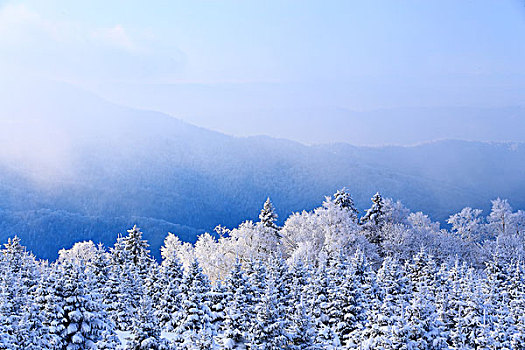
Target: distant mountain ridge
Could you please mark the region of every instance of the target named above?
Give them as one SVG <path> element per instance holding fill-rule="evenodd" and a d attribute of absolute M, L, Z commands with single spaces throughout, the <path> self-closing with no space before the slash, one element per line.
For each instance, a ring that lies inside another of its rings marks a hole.
<path fill-rule="evenodd" d="M 462 99 L 450 98 L 451 106 L 438 106 L 426 103 L 422 98 L 420 106 L 401 106 L 395 97 L 397 86 L 378 86 L 372 82 L 367 87 L 362 80 L 359 84 L 350 82 L 339 84 L 334 82 L 298 83 L 265 83 L 257 82 L 204 84 L 200 83 L 148 84 L 106 84 L 97 88 L 102 94 L 123 105 L 132 106 L 144 106 L 152 110 L 162 110 L 174 116 L 181 116 L 188 122 L 233 135 L 254 135 L 265 134 L 311 144 L 334 142 L 343 142 L 355 145 L 405 145 L 446 138 L 480 141 L 504 141 L 525 142 L 525 105 L 475 106 L 462 104 Z M 377 91 L 381 89 L 382 100 L 373 99 L 385 105 L 379 107 L 367 99 L 361 99 L 362 91 Z M 412 91 L 414 97 L 422 91 Z M 390 98 L 384 98 L 390 92 Z M 483 104 L 489 101 L 478 101 Z"/>
<path fill-rule="evenodd" d="M 490 200 L 498 196 L 507 198 L 516 209 L 525 207 L 525 143 L 490 143 L 444 140 L 411 146 L 359 147 L 343 144 L 308 146 L 292 141 L 267 137 L 233 137 L 190 125 L 165 114 L 122 107 L 58 84 L 43 90 L 40 98 L 23 104 L 15 96 L 26 93 L 10 90 L 11 96 L 0 108 L 0 240 L 17 233 L 29 248 L 41 257 L 54 259 L 58 250 L 86 238 L 112 245 L 117 235 L 133 223 L 141 225 L 156 255 L 164 235 L 171 230 L 190 242 L 199 233 L 219 225 L 234 226 L 246 219 L 255 219 L 267 195 L 272 198 L 282 221 L 292 212 L 317 207 L 327 195 L 344 186 L 348 188 L 360 210 L 369 207 L 370 197 L 377 191 L 388 197 L 399 199 L 412 210 L 421 210 L 439 221 L 465 206 L 489 209 Z"/>

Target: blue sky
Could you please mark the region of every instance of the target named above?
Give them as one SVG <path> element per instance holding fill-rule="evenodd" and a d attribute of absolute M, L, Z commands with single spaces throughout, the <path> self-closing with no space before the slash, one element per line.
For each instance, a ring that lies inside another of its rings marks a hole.
<path fill-rule="evenodd" d="M 215 90 L 219 96 L 232 89 L 242 93 L 244 84 L 261 87 L 263 100 L 255 101 L 254 106 L 282 103 L 269 90 L 286 90 L 281 99 L 289 97 L 286 108 L 297 107 L 304 101 L 316 100 L 316 106 L 342 107 L 355 110 L 406 107 L 451 106 L 502 106 L 523 104 L 525 92 L 525 2 L 516 0 L 438 1 L 100 1 L 73 1 L 20 0 L 0 2 L 0 74 L 25 74 L 66 81 L 94 92 L 118 103 L 164 111 L 203 126 L 211 125 L 231 110 L 218 107 L 216 115 L 192 116 L 190 105 L 178 107 L 158 98 L 159 89 L 169 97 L 171 86 L 205 86 L 214 88 L 204 96 L 198 93 L 189 99 L 208 101 Z M 247 113 L 251 106 L 240 105 Z"/>
<path fill-rule="evenodd" d="M 2 41 L 19 41 L 2 50 L 2 57 L 11 56 L 18 59 L 26 53 L 63 53 L 62 64 L 69 73 L 56 72 L 70 79 L 88 79 L 84 75 L 96 79 L 146 81 L 244 82 L 265 81 L 342 81 L 356 78 L 393 79 L 400 76 L 415 80 L 421 76 L 447 76 L 451 79 L 478 75 L 524 74 L 525 43 L 522 39 L 525 32 L 525 3 L 516 0 L 468 1 L 196 1 L 22 1 L 2 2 Z M 112 75 L 92 76 L 89 71 L 81 75 L 81 67 L 66 67 L 82 62 L 81 53 L 91 51 L 94 59 L 86 68 L 107 73 L 103 66 L 111 66 L 117 56 L 124 61 L 120 70 Z M 48 58 L 36 57 L 31 63 L 45 68 Z"/>

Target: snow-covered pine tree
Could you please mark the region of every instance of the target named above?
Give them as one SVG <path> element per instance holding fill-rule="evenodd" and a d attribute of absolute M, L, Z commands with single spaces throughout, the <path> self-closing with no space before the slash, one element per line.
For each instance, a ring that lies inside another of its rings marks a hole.
<path fill-rule="evenodd" d="M 347 311 L 355 317 L 354 328 L 346 338 L 345 343 L 349 348 L 353 348 L 359 345 L 362 340 L 362 332 L 367 324 L 370 311 L 374 306 L 379 304 L 381 298 L 376 281 L 376 275 L 371 265 L 362 251 L 357 250 L 350 260 L 350 265 L 353 276 L 348 277 L 353 281 L 355 288 L 355 306 L 356 304 L 355 315 L 351 310 Z"/>
<path fill-rule="evenodd" d="M 384 204 L 383 199 L 379 192 L 378 192 L 371 198 L 372 204 L 371 208 L 367 210 L 365 214 L 361 219 L 361 223 L 366 224 L 364 223 L 369 223 L 375 226 L 379 226 L 382 224 L 384 212 L 383 211 Z"/>
<path fill-rule="evenodd" d="M 31 288 L 37 284 L 40 276 L 40 270 L 34 255 L 26 250 L 25 246 L 21 245 L 21 240 L 15 235 L 13 238 L 9 238 L 2 251 L 3 258 L 6 264 L 5 269 L 12 275 L 19 275 L 25 293 L 29 292 Z"/>
<path fill-rule="evenodd" d="M 451 330 L 450 339 L 451 347 L 455 349 L 485 349 L 493 346 L 493 341 L 490 330 L 491 326 L 490 321 L 487 317 L 486 306 L 484 302 L 484 297 L 481 291 L 479 277 L 475 275 L 474 270 L 469 268 L 461 281 L 462 294 L 461 299 L 463 303 L 454 321 L 454 326 Z"/>
<path fill-rule="evenodd" d="M 113 275 L 114 280 L 111 282 L 116 282 L 116 293 L 115 304 L 109 306 L 116 326 L 119 330 L 128 331 L 132 325 L 133 316 L 137 311 L 140 306 L 140 301 L 144 293 L 144 288 L 137 270 L 132 266 L 127 265 L 120 270 L 120 276 L 115 274 L 115 273 L 119 271 L 117 268 Z"/>
<path fill-rule="evenodd" d="M 10 293 L 9 293 L 6 285 L 2 285 L 0 288 L 0 349 L 15 349 L 17 341 L 16 337 L 17 329 L 19 322 L 19 316 L 15 314 L 14 310 L 15 308 L 11 299 L 10 301 Z"/>
<path fill-rule="evenodd" d="M 435 292 L 437 269 L 434 259 L 426 251 L 422 246 L 418 253 L 412 257 L 411 261 L 407 261 L 405 265 L 406 274 L 412 286 L 412 291 L 417 292 L 423 288 L 428 292 L 432 293 L 433 297 L 435 297 Z"/>
<path fill-rule="evenodd" d="M 363 294 L 362 286 L 358 281 L 362 276 L 358 276 L 352 263 L 352 259 L 348 259 L 345 255 L 340 255 L 338 261 L 330 267 L 329 274 L 333 281 L 331 295 L 332 302 L 328 312 L 330 318 L 329 322 L 343 345 L 348 348 L 355 348 L 359 344 L 359 340 L 362 331 L 365 326 L 366 318 L 365 310 L 366 298 Z"/>
<path fill-rule="evenodd" d="M 290 266 L 290 304 L 293 309 L 288 312 L 289 316 L 296 312 L 296 305 L 303 302 L 304 296 L 305 288 L 308 283 L 310 277 L 308 268 L 306 267 L 301 259 L 299 259 Z"/>
<path fill-rule="evenodd" d="M 383 240 L 381 229 L 384 223 L 384 214 L 385 214 L 383 209 L 384 205 L 383 200 L 379 192 L 377 192 L 372 198 L 372 204 L 371 208 L 367 210 L 364 216 L 360 220 L 363 227 L 366 235 L 370 243 L 380 246 Z"/>
<path fill-rule="evenodd" d="M 212 287 L 209 297 L 211 316 L 210 322 L 211 324 L 211 330 L 214 336 L 216 336 L 221 328 L 222 328 L 225 320 L 226 314 L 226 298 L 228 291 L 226 287 L 219 279 Z M 249 297 L 252 296 L 248 293 Z"/>
<path fill-rule="evenodd" d="M 288 312 L 290 311 L 291 299 L 290 289 L 291 287 L 291 276 L 288 265 L 282 256 L 278 255 L 273 257 L 270 262 L 268 268 L 267 283 L 272 283 L 276 290 L 276 294 L 278 311 L 283 317 L 283 323 L 288 317 Z"/>
<path fill-rule="evenodd" d="M 125 350 L 166 350 L 170 348 L 168 343 L 165 339 L 161 338 L 161 330 L 158 324 L 158 321 L 155 316 L 151 301 L 147 295 L 143 295 L 140 301 L 139 308 L 133 318 L 130 337 Z"/>
<path fill-rule="evenodd" d="M 113 293 L 109 298 L 114 300 L 108 301 L 110 314 L 118 329 L 125 330 L 129 330 L 132 324 L 132 316 L 139 307 L 140 301 L 145 290 L 145 283 L 152 264 L 156 263 L 151 257 L 148 249 L 149 245 L 146 240 L 142 240 L 142 233 L 136 225 L 128 231 L 128 235 L 123 237 L 119 235 L 115 244 L 111 251 L 111 255 L 112 265 L 111 269 L 112 281 L 108 281 Z"/>
<path fill-rule="evenodd" d="M 287 334 L 289 341 L 289 348 L 292 350 L 301 350 L 314 349 L 314 340 L 316 337 L 316 332 L 306 311 L 306 307 L 302 301 L 303 297 L 299 302 L 294 303 L 294 310 L 288 323 Z"/>
<path fill-rule="evenodd" d="M 23 309 L 19 325 L 18 325 L 16 337 L 17 339 L 16 343 L 18 347 L 14 348 L 29 350 L 40 350 L 44 348 L 46 344 L 44 343 L 46 336 L 47 329 L 43 326 L 44 320 L 43 313 L 41 312 L 40 305 L 36 302 L 29 302 Z"/>
<path fill-rule="evenodd" d="M 165 266 L 161 266 L 160 285 L 162 286 L 161 290 L 162 294 L 161 293 L 159 304 L 156 308 L 160 326 L 167 331 L 172 331 L 176 325 L 177 315 L 180 310 L 182 297 L 181 292 L 182 270 L 182 264 L 180 264 L 180 275 L 175 273 L 176 267 L 174 266 L 169 267 Z"/>
<path fill-rule="evenodd" d="M 108 271 L 107 279 L 103 288 L 99 288 L 99 292 L 101 296 L 102 301 L 105 306 L 108 317 L 118 330 L 128 329 L 130 324 L 128 324 L 128 327 L 119 325 L 119 319 L 123 318 L 119 315 L 121 311 L 126 309 L 122 303 L 120 297 L 121 294 L 120 291 L 121 286 L 120 273 L 121 270 L 112 265 Z"/>
<path fill-rule="evenodd" d="M 211 287 L 207 277 L 203 274 L 201 269 L 197 260 L 194 260 L 184 275 L 181 285 L 182 296 L 181 307 L 174 329 L 176 343 L 181 344 L 186 343 L 188 339 L 192 339 L 204 329 L 211 330 L 211 312 L 209 302 L 209 294 Z"/>
<path fill-rule="evenodd" d="M 311 320 L 312 324 L 315 328 L 316 334 L 320 334 L 324 328 L 329 328 L 329 321 L 328 310 L 330 306 L 330 282 L 327 270 L 327 267 L 325 263 L 321 263 L 313 273 L 312 272 L 311 278 L 304 292 L 306 296 L 305 303 L 307 313 Z"/>
<path fill-rule="evenodd" d="M 352 329 L 355 322 L 352 312 L 355 312 L 354 307 L 356 306 L 352 288 L 352 281 L 349 280 L 349 277 L 354 277 L 349 273 L 351 268 L 343 254 L 340 254 L 329 260 L 328 272 L 329 284 L 329 288 L 328 292 L 330 296 L 330 302 L 327 311 L 328 320 L 327 324 L 335 333 L 339 338 L 340 343 L 343 344 L 345 338 L 347 338 Z"/>
<path fill-rule="evenodd" d="M 149 270 L 150 264 L 153 263 L 153 258 L 150 256 L 149 245 L 146 240 L 142 239 L 142 233 L 138 227 L 134 224 L 133 228 L 128 230 L 128 235 L 122 238 L 123 247 L 127 254 L 125 255 L 128 260 L 126 262 L 131 266 L 136 267 L 139 276 L 143 281 L 145 280 Z"/>
<path fill-rule="evenodd" d="M 305 287 L 303 293 L 303 301 L 307 316 L 311 325 L 314 344 L 314 348 L 331 349 L 341 346 L 340 338 L 331 327 L 329 313 L 332 302 L 330 293 L 333 289 L 328 271 L 327 261 L 326 260 L 319 263 L 319 266 L 312 272 L 308 283 Z"/>
<path fill-rule="evenodd" d="M 97 350 L 120 350 L 122 344 L 120 339 L 116 333 L 113 326 L 113 330 L 109 328 L 102 333 L 101 339 L 97 342 L 96 347 Z"/>
<path fill-rule="evenodd" d="M 113 247 L 110 248 L 110 254 L 111 264 L 114 266 L 122 267 L 123 266 L 128 262 L 130 258 L 128 257 L 129 253 L 125 248 L 124 239 L 124 237 L 119 233 L 117 237 L 116 241 Z"/>
<path fill-rule="evenodd" d="M 112 294 L 118 290 L 116 285 L 112 285 L 111 277 L 113 277 L 110 257 L 103 244 L 99 243 L 95 250 L 91 259 L 86 262 L 85 273 L 89 279 L 86 283 L 86 288 L 89 290 L 94 302 L 100 304 L 105 315 L 106 329 L 103 333 L 102 338 L 97 344 L 98 349 L 114 349 L 120 342 L 114 331 L 116 327 L 113 318 L 113 307 L 116 303 L 117 293 Z"/>
<path fill-rule="evenodd" d="M 246 274 L 251 287 L 251 291 L 252 295 L 251 298 L 255 306 L 261 299 L 266 289 L 267 275 L 267 268 L 264 262 L 260 260 L 250 260 L 246 265 Z"/>
<path fill-rule="evenodd" d="M 94 297 L 86 287 L 86 281 L 89 281 L 89 277 L 84 273 L 84 267 L 67 263 L 60 267 L 63 272 L 60 280 L 56 281 L 60 287 L 55 289 L 61 290 L 62 296 L 60 303 L 63 311 L 62 317 L 55 326 L 56 332 L 53 332 L 61 338 L 62 347 L 69 350 L 82 349 L 97 349 L 97 344 L 103 337 L 104 332 L 108 330 L 108 325 L 103 306 L 99 302 L 100 298 Z"/>
<path fill-rule="evenodd" d="M 183 278 L 183 268 L 182 263 L 178 257 L 175 250 L 168 245 L 176 236 L 169 234 L 165 241 L 165 244 L 161 250 L 163 259 L 160 267 L 158 283 L 160 292 L 159 299 L 159 304 L 155 306 L 157 313 L 156 315 L 162 328 L 168 331 L 172 331 L 176 325 L 176 321 L 180 310 L 182 297 L 181 292 L 181 285 Z"/>
<path fill-rule="evenodd" d="M 160 280 L 160 267 L 156 261 L 150 263 L 144 282 L 144 292 L 148 297 L 151 301 L 152 304 L 155 311 L 157 311 L 161 301 L 163 291 L 162 287 Z"/>
<path fill-rule="evenodd" d="M 288 341 L 282 315 L 278 306 L 278 289 L 273 285 L 274 280 L 270 279 L 265 292 L 260 303 L 256 307 L 256 317 L 250 331 L 251 337 L 249 345 L 251 350 L 268 350 L 287 349 Z"/>
<path fill-rule="evenodd" d="M 137 277 L 138 274 L 131 262 L 131 257 L 129 251 L 125 249 L 125 243 L 124 238 L 119 234 L 114 245 L 110 250 L 110 266 L 108 278 L 106 286 L 102 292 L 104 302 L 107 307 L 107 311 L 110 318 L 119 330 L 126 331 L 130 329 L 132 322 L 131 315 L 133 315 L 138 306 L 142 291 L 142 284 Z"/>
<path fill-rule="evenodd" d="M 177 343 L 175 349 L 180 350 L 209 350 L 222 349 L 215 343 L 213 333 L 209 328 L 204 327 L 195 332 L 188 333 L 188 336 L 183 339 L 185 340 L 181 343 Z"/>
<path fill-rule="evenodd" d="M 334 331 L 330 326 L 322 325 L 318 330 L 314 342 L 314 349 L 320 349 L 333 350 L 340 349 L 341 345 L 338 335 Z"/>
<path fill-rule="evenodd" d="M 250 298 L 250 293 L 248 292 L 251 288 L 247 278 L 243 272 L 241 263 L 237 260 L 230 274 L 225 281 L 225 286 L 227 291 L 225 300 L 226 305 L 224 322 L 220 330 L 221 334 L 218 341 L 224 349 L 245 349 L 249 338 L 249 332 L 250 320 L 249 316 L 254 314 L 253 302 Z"/>
<path fill-rule="evenodd" d="M 368 319 L 367 326 L 363 332 L 363 341 L 361 345 L 364 349 L 377 349 L 379 348 L 392 349 L 402 348 L 408 345 L 408 336 L 406 328 L 405 312 L 409 298 L 409 287 L 403 266 L 391 257 L 386 257 L 382 265 L 377 274 L 377 282 L 381 295 L 381 299 L 374 301 L 371 308 L 368 313 Z"/>
<path fill-rule="evenodd" d="M 446 274 L 448 283 L 443 286 L 443 290 L 444 294 L 436 301 L 439 319 L 444 323 L 445 327 L 449 333 L 448 338 L 448 343 L 451 348 L 456 349 L 462 349 L 466 341 L 468 329 L 466 329 L 462 319 L 466 305 L 467 286 L 463 285 L 467 272 L 467 268 L 466 264 L 462 264 L 456 259 L 453 266 L 452 265 Z M 444 275 L 443 270 L 441 273 Z"/>
<path fill-rule="evenodd" d="M 511 338 L 511 349 L 525 349 L 525 290 L 524 267 L 522 262 L 514 262 L 509 283 L 507 287 L 508 288 L 510 316 L 510 320 L 511 326 L 509 330 L 509 335 Z"/>
<path fill-rule="evenodd" d="M 40 278 L 36 262 L 32 254 L 26 253 L 25 248 L 20 246 L 15 239 L 14 247 L 23 248 L 10 250 L 7 246 L 2 258 L 1 267 L 2 274 L 0 286 L 0 326 L 4 341 L 0 340 L 0 344 L 9 349 L 24 349 L 33 350 L 42 349 L 47 338 L 47 330 L 44 326 L 43 310 L 46 302 L 40 303 L 47 294 L 47 290 L 41 295 L 37 293 Z M 13 268 L 14 273 L 10 273 L 10 268 L 4 269 L 10 264 Z M 12 342 L 10 347 L 5 346 L 8 338 Z"/>
<path fill-rule="evenodd" d="M 8 242 L 4 244 L 4 249 L 1 251 L 5 258 L 4 262 L 5 261 L 13 273 L 17 273 L 21 269 L 23 265 L 23 261 L 26 256 L 26 248 L 21 245 L 21 240 L 17 235 L 12 238 L 8 238 Z"/>
<path fill-rule="evenodd" d="M 65 319 L 64 302 L 65 297 L 64 284 L 62 280 L 63 271 L 58 264 L 52 264 L 45 272 L 36 292 L 35 301 L 43 317 L 43 326 L 44 330 L 42 340 L 43 344 L 45 344 L 51 349 L 63 349 L 64 343 L 61 334 L 65 329 L 63 323 Z"/>
<path fill-rule="evenodd" d="M 106 251 L 104 246 L 101 242 L 96 248 L 93 256 L 90 261 L 86 262 L 86 273 L 93 278 L 90 282 L 90 290 L 96 290 L 98 294 L 102 297 L 104 297 L 104 290 L 106 287 L 110 273 L 111 267 L 109 254 Z"/>
<path fill-rule="evenodd" d="M 263 206 L 263 207 L 260 212 L 259 217 L 260 222 L 266 227 L 273 229 L 276 233 L 276 235 L 278 235 L 278 231 L 279 229 L 276 223 L 278 216 L 272 203 L 269 197 L 268 197 Z"/>
<path fill-rule="evenodd" d="M 499 348 L 510 348 L 510 335 L 511 331 L 509 303 L 510 303 L 508 289 L 510 273 L 501 258 L 498 249 L 486 264 L 485 272 L 485 278 L 483 278 L 482 291 L 484 295 L 484 321 L 490 330 L 492 340 L 495 342 L 495 346 Z"/>
<path fill-rule="evenodd" d="M 343 187 L 343 188 L 339 190 L 333 195 L 333 199 L 334 203 L 343 209 L 349 212 L 352 217 L 353 217 L 356 222 L 358 218 L 358 211 L 355 206 L 354 202 L 350 194 L 347 190 L 347 189 Z"/>
<path fill-rule="evenodd" d="M 448 349 L 447 336 L 444 325 L 440 321 L 434 304 L 433 295 L 426 287 L 425 282 L 419 282 L 417 291 L 413 295 L 409 305 L 406 310 L 406 327 L 408 334 L 408 349 L 431 350 Z"/>
<path fill-rule="evenodd" d="M 131 327 L 132 321 L 131 317 L 139 306 L 140 300 L 145 290 L 144 285 L 151 266 L 154 262 L 150 255 L 149 246 L 146 240 L 142 240 L 142 233 L 136 225 L 128 231 L 128 235 L 123 237 L 119 235 L 115 244 L 110 253 L 111 259 L 111 269 L 112 281 L 107 281 L 110 285 L 106 292 L 111 292 L 112 295 L 105 294 L 106 302 L 108 303 L 110 315 L 115 322 L 118 329 L 127 330 Z"/>
<path fill-rule="evenodd" d="M 6 301 L 3 307 L 5 308 L 3 316 L 9 319 L 12 327 L 16 330 L 16 337 L 19 344 L 22 340 L 18 330 L 19 324 L 24 316 L 23 312 L 33 301 L 33 295 L 40 276 L 40 269 L 34 257 L 31 253 L 27 252 L 25 247 L 21 245 L 19 237 L 9 238 L 1 252 L 0 261 L 0 287 L 3 291 Z M 9 314 L 5 314 L 9 309 Z"/>
<path fill-rule="evenodd" d="M 251 296 L 249 292 L 251 289 L 250 283 L 244 271 L 240 260 L 236 259 L 235 263 L 232 269 L 229 274 L 224 281 L 224 285 L 226 290 L 225 299 L 225 303 L 228 304 L 235 300 L 238 297 L 242 298 L 242 300 L 238 299 L 240 300 L 244 306 L 248 307 L 253 301 L 249 299 Z M 239 294 L 236 298 L 235 294 Z"/>
<path fill-rule="evenodd" d="M 449 309 L 449 305 L 451 298 L 453 294 L 452 289 L 452 282 L 449 277 L 450 271 L 450 266 L 446 263 L 442 263 L 437 271 L 435 281 L 435 295 L 434 299 L 436 310 L 436 314 L 439 321 L 447 332 L 447 344 L 449 340 L 448 336 L 450 332 L 449 331 L 453 324 L 453 312 L 451 313 Z"/>
<path fill-rule="evenodd" d="M 64 264 L 54 264 L 48 268 L 35 293 L 34 309 L 27 311 L 42 317 L 42 328 L 40 329 L 40 320 L 27 320 L 26 328 L 36 337 L 41 338 L 36 341 L 31 340 L 37 347 L 42 344 L 48 349 L 96 349 L 95 344 L 104 330 L 106 330 L 105 316 L 102 305 L 93 301 L 86 287 L 89 278 L 84 274 L 84 268 L 68 262 Z"/>
<path fill-rule="evenodd" d="M 97 343 L 97 349 L 102 350 L 109 350 L 116 349 L 121 342 L 115 332 L 116 326 L 113 317 L 112 311 L 114 311 L 114 307 L 117 303 L 116 298 L 118 298 L 118 287 L 115 283 L 119 282 L 115 280 L 116 276 L 113 274 L 110 257 L 103 244 L 99 243 L 95 250 L 93 258 L 89 261 L 86 267 L 86 273 L 90 278 L 87 287 L 91 292 L 92 298 L 103 307 L 103 311 L 105 314 L 106 329 L 103 331 L 100 339 Z"/>
<path fill-rule="evenodd" d="M 4 334 L 0 339 L 0 344 L 4 343 L 10 346 L 16 346 L 18 330 L 22 315 L 22 311 L 26 305 L 31 303 L 22 279 L 20 269 L 15 273 L 10 273 L 9 266 L 4 256 L 0 258 L 0 332 Z"/>

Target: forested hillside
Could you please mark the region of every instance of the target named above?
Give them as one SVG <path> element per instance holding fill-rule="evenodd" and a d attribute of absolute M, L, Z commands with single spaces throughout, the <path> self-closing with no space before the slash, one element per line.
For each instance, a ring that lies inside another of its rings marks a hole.
<path fill-rule="evenodd" d="M 344 186 L 351 187 L 357 209 L 362 213 L 369 205 L 369 198 L 378 190 L 386 197 L 395 198 L 414 211 L 422 211 L 444 224 L 448 216 L 466 206 L 481 208 L 487 213 L 490 208 L 490 201 L 500 196 L 507 199 L 516 208 L 525 208 L 525 148 L 524 144 L 441 141 L 407 147 L 357 147 L 346 144 L 308 146 L 289 141 L 264 137 L 237 138 L 195 127 L 163 114 L 120 107 L 66 85 L 29 86 L 15 83 L 2 90 L 5 98 L 0 109 L 0 239 L 17 233 L 39 257 L 55 259 L 58 250 L 80 240 L 90 239 L 110 245 L 117 231 L 133 224 L 142 226 L 156 253 L 167 232 L 178 233 L 184 241 L 194 242 L 198 233 L 212 230 L 218 223 L 232 228 L 246 218 L 255 219 L 260 205 L 269 194 L 283 219 L 293 212 L 318 206 L 324 195 Z M 20 96 L 33 95 L 32 103 L 21 103 Z"/>
<path fill-rule="evenodd" d="M 15 236 L 5 244 L 0 259 L 0 346 L 5 349 L 294 349 L 523 349 L 525 345 L 525 213 L 513 210 L 504 199 L 493 200 L 490 214 L 483 218 L 479 210 L 467 208 L 449 218 L 452 230 L 442 230 L 424 214 L 410 212 L 399 203 L 374 195 L 371 207 L 360 217 L 348 191 L 341 190 L 326 199 L 321 207 L 289 216 L 282 227 L 277 224 L 277 216 L 270 199 L 265 202 L 257 221 L 247 221 L 231 231 L 218 226 L 219 240 L 206 233 L 200 236 L 195 245 L 184 243 L 172 233 L 166 236 L 161 252 L 162 262 L 153 259 L 149 245 L 136 225 L 109 248 L 90 242 L 79 242 L 70 249 L 61 251 L 56 262 L 38 261 Z"/>

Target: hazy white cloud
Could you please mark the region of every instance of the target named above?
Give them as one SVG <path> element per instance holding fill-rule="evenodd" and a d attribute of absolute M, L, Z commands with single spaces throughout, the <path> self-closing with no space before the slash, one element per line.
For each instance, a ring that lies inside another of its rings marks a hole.
<path fill-rule="evenodd" d="M 112 27 L 96 29 L 92 32 L 92 37 L 107 45 L 115 47 L 122 48 L 128 50 L 132 52 L 136 52 L 141 51 L 139 47 L 130 37 L 122 25 L 118 24 Z"/>
<path fill-rule="evenodd" d="M 15 54 L 17 48 L 27 48 L 35 45 L 46 46 L 61 44 L 72 44 L 84 36 L 87 29 L 81 27 L 78 23 L 62 21 L 53 21 L 45 18 L 24 4 L 18 4 L 8 3 L 0 8 L 0 41 L 3 45 L 2 54 L 7 55 L 11 53 Z"/>
<path fill-rule="evenodd" d="M 184 55 L 176 48 L 165 49 L 149 35 L 141 36 L 139 32 L 131 34 L 124 26 L 118 23 L 107 27 L 95 27 L 78 21 L 56 20 L 47 18 L 24 4 L 7 3 L 0 8 L 0 62 L 6 71 L 12 70 L 75 82 L 83 82 L 91 80 L 123 80 L 127 81 L 155 79 L 156 77 L 176 74 L 184 61 Z"/>

